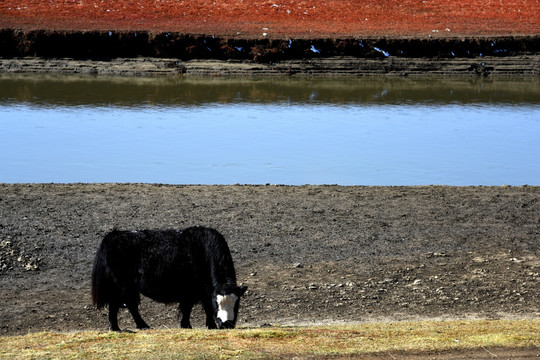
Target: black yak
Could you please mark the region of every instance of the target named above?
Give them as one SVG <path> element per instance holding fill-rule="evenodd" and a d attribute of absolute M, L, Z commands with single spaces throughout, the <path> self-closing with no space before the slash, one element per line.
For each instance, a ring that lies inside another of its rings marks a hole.
<path fill-rule="evenodd" d="M 234 328 L 237 318 L 240 297 L 245 293 L 247 286 L 238 287 L 232 257 L 224 237 L 214 229 L 202 227 L 193 227 L 183 230 L 155 230 L 127 231 L 113 230 L 104 237 L 96 254 L 92 274 L 92 299 L 97 308 L 109 307 L 109 329 L 115 331 L 120 331 L 117 318 L 120 307 L 127 307 L 133 317 L 138 329 L 150 328 L 139 313 L 138 308 L 141 294 L 159 302 L 168 303 L 179 302 L 179 310 L 182 314 L 181 328 L 191 328 L 190 315 L 194 304 L 201 302 L 206 314 L 206 326 L 211 329 L 218 328 Z"/>

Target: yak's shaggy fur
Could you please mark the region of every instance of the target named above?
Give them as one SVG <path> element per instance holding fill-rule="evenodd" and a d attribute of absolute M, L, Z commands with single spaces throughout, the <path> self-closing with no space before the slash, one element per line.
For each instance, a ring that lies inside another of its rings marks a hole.
<path fill-rule="evenodd" d="M 179 310 L 182 314 L 181 328 L 191 328 L 190 313 L 195 303 L 201 302 L 206 314 L 206 324 L 208 328 L 233 328 L 236 323 L 240 297 L 245 293 L 247 287 L 238 287 L 232 258 L 227 244 L 223 236 L 214 229 L 202 227 L 193 227 L 183 230 L 156 230 L 126 231 L 114 230 L 105 236 L 96 254 L 92 275 L 92 300 L 99 309 L 109 305 L 109 328 L 114 331 L 120 331 L 117 318 L 120 307 L 127 307 L 132 315 L 137 327 L 141 329 L 149 327 L 138 312 L 140 293 L 159 302 L 170 303 L 179 301 Z M 236 299 L 233 305 L 224 310 L 218 302 L 218 295 L 220 300 L 226 297 Z"/>

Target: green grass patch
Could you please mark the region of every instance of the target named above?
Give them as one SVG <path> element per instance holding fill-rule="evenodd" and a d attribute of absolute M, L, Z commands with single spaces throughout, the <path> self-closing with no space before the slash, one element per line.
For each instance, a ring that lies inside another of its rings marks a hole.
<path fill-rule="evenodd" d="M 418 352 L 429 351 L 461 350 L 493 347 L 514 349 L 540 347 L 540 319 L 529 320 L 424 321 L 416 322 L 372 323 L 338 326 L 300 327 L 278 327 L 213 331 L 201 329 L 187 330 L 178 329 L 141 331 L 133 333 L 94 332 L 52 333 L 48 332 L 34 333 L 22 336 L 0 336 L 0 359 L 70 359 L 75 358 L 104 359 L 229 359 L 233 358 L 254 359 L 294 356 L 307 357 L 337 355 L 347 356 L 381 352 L 410 351 Z"/>

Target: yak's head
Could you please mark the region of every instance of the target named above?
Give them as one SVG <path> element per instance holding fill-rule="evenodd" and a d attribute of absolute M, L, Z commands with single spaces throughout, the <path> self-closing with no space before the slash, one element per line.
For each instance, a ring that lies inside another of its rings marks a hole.
<path fill-rule="evenodd" d="M 216 290 L 214 296 L 214 312 L 218 329 L 232 329 L 235 327 L 237 319 L 240 299 L 247 290 L 247 286 L 243 286 L 239 287 L 235 285 L 228 285 L 219 286 Z"/>

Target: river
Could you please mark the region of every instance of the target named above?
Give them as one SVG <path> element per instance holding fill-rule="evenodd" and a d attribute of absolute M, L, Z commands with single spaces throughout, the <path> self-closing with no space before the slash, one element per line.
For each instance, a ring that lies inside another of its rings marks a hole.
<path fill-rule="evenodd" d="M 266 79 L 157 77 L 153 78 L 115 78 L 83 76 L 0 75 L 0 123 L 2 134 L 0 145 L 0 182 L 10 183 L 131 182 L 181 184 L 263 184 L 418 185 L 540 185 L 540 81 L 536 78 L 521 79 L 375 78 L 319 79 L 274 78 Z"/>

